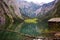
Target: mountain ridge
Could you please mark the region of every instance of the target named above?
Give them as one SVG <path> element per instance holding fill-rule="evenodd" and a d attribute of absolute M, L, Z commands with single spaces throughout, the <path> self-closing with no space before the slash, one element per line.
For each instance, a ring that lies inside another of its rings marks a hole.
<path fill-rule="evenodd" d="M 46 14 L 46 13 L 54 8 L 54 5 L 55 1 L 41 5 L 38 5 L 32 2 L 30 3 L 26 1 L 20 1 L 20 3 L 19 1 L 20 6 L 21 11 L 20 9 L 21 13 L 21 14 L 25 14 L 22 16 L 28 16 L 30 18 L 34 18 L 38 16 L 38 15 L 42 15 Z"/>

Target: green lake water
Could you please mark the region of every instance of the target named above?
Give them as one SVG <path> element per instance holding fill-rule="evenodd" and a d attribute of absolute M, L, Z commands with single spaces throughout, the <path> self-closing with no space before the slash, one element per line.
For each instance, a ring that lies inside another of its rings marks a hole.
<path fill-rule="evenodd" d="M 10 23 L 9 25 L 9 23 L 4 25 L 0 25 L 0 39 L 3 40 L 23 40 L 23 37 L 27 36 L 35 37 L 40 36 L 47 36 L 49 34 L 45 34 L 49 32 L 48 22 L 47 24 L 47 22 L 43 22 L 31 23 L 21 22 L 23 23 L 16 22 L 14 23 Z M 24 35 L 25 35 L 26 36 L 24 36 Z"/>

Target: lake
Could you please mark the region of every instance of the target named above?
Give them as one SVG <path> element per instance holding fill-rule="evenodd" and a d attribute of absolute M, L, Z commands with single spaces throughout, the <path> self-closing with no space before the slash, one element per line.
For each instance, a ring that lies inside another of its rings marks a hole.
<path fill-rule="evenodd" d="M 39 37 L 37 36 L 41 37 L 39 36 L 45 37 L 49 37 L 53 35 L 51 34 L 47 34 L 51 31 L 49 31 L 48 22 L 43 22 L 45 21 L 42 22 L 32 23 L 20 22 L 22 23 L 17 22 L 5 24 L 0 25 L 0 39 L 3 40 L 23 40 L 27 37 L 25 36 L 29 37 L 29 36 L 33 38 L 34 37 Z"/>

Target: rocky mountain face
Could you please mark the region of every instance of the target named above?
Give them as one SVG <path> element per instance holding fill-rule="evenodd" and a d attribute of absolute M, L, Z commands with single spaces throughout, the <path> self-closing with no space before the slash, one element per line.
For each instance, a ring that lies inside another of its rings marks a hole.
<path fill-rule="evenodd" d="M 21 20 L 22 19 L 19 8 L 17 4 L 16 0 L 0 0 L 0 23 L 2 23 L 6 21 L 14 22 L 14 19 L 19 20 L 17 19 Z"/>
<path fill-rule="evenodd" d="M 25 1 L 21 1 L 19 2 L 20 6 L 20 10 L 21 14 L 25 17 L 32 18 L 36 18 L 37 16 L 37 18 L 41 16 L 41 17 L 46 15 L 51 14 L 47 12 L 51 11 L 54 7 L 55 1 L 41 5 L 38 5 L 32 2 L 28 3 L 30 2 Z"/>
<path fill-rule="evenodd" d="M 20 6 L 20 11 L 22 15 L 22 16 L 26 16 L 30 18 L 32 18 L 36 17 L 36 13 L 33 13 L 42 6 L 35 4 L 32 2 L 30 3 L 26 1 L 21 1 L 19 2 Z"/>
<path fill-rule="evenodd" d="M 55 6 L 56 8 L 56 12 L 54 17 L 60 17 L 60 0 L 55 1 L 57 2 Z"/>
<path fill-rule="evenodd" d="M 0 4 L 0 24 L 5 24 L 5 16 L 3 11 Z"/>
<path fill-rule="evenodd" d="M 20 1 L 18 4 L 17 0 L 14 1 L 14 0 L 0 0 L 0 23 L 3 22 L 5 23 L 4 21 L 10 21 L 13 22 L 16 19 L 16 20 L 21 20 L 21 19 L 24 20 L 24 17 L 26 19 L 26 18 L 36 18 L 37 17 L 37 18 L 40 18 L 41 17 L 41 18 L 52 14 L 52 11 L 54 11 L 54 8 L 55 6 L 54 6 L 55 1 L 51 2 L 50 3 L 44 4 L 43 5 L 37 5 L 37 4 L 35 4 L 35 3 L 31 2 L 30 3 L 25 1 Z M 58 3 L 57 3 L 56 6 L 59 6 L 59 5 L 57 5 Z M 8 20 L 6 20 L 7 18 Z M 51 11 L 51 10 L 53 10 Z M 59 8 L 58 8 L 59 9 Z M 51 13 L 50 13 L 51 12 Z M 58 14 L 59 14 L 59 13 Z"/>
<path fill-rule="evenodd" d="M 43 4 L 40 10 L 41 10 L 40 12 L 39 9 L 38 9 L 36 13 L 38 12 L 39 11 L 39 12 L 38 15 L 37 14 L 38 18 L 42 18 L 43 16 L 43 18 L 50 15 L 51 16 L 55 10 L 53 10 L 55 6 L 55 1 L 45 4 Z"/>

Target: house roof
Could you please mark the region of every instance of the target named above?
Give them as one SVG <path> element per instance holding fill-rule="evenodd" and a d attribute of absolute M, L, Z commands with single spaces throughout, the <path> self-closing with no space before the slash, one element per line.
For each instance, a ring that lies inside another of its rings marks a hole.
<path fill-rule="evenodd" d="M 53 18 L 47 21 L 54 22 L 60 22 L 60 18 Z"/>

